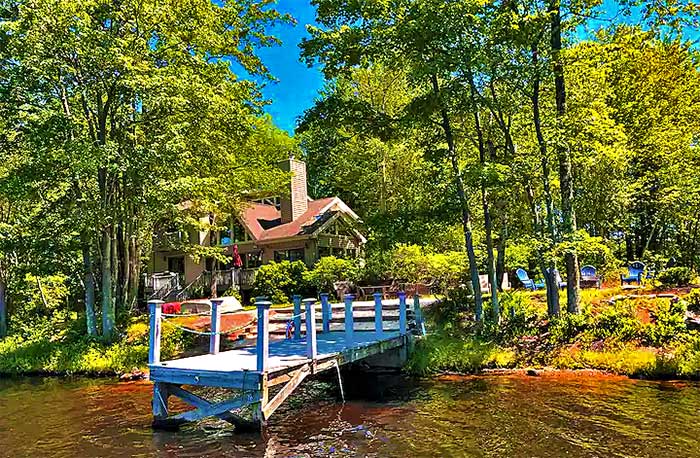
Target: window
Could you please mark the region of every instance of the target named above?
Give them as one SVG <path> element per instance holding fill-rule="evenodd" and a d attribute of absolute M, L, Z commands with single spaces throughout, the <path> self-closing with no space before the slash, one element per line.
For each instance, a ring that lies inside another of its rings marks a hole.
<path fill-rule="evenodd" d="M 319 258 L 327 257 L 331 256 L 332 252 L 330 247 L 325 247 L 321 246 L 323 247 L 319 247 Z"/>
<path fill-rule="evenodd" d="M 219 244 L 225 246 L 231 245 L 232 242 L 231 233 L 229 230 L 221 230 L 219 234 Z"/>
<path fill-rule="evenodd" d="M 243 226 L 238 220 L 233 222 L 231 231 L 232 235 L 232 242 L 235 243 L 249 241 L 252 240 Z"/>
<path fill-rule="evenodd" d="M 250 253 L 246 253 L 242 256 L 243 264 L 244 268 L 248 269 L 259 268 L 262 264 L 262 257 L 261 252 L 254 252 Z"/>
<path fill-rule="evenodd" d="M 277 262 L 285 261 L 286 260 L 292 262 L 302 260 L 300 261 L 304 261 L 305 256 L 304 255 L 304 249 L 300 248 L 301 249 L 283 250 L 278 250 L 274 252 L 274 261 Z"/>
<path fill-rule="evenodd" d="M 185 270 L 184 256 L 178 257 L 172 257 L 168 258 L 168 271 L 177 273 L 184 274 Z"/>

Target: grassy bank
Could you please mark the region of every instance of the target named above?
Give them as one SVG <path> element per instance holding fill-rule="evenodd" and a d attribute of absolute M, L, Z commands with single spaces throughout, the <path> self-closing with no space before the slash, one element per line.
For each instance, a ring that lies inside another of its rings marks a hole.
<path fill-rule="evenodd" d="M 0 374 L 13 375 L 116 375 L 144 369 L 148 358 L 148 324 L 142 319 L 134 319 L 115 343 L 105 344 L 98 339 L 89 337 L 68 331 L 51 337 L 43 333 L 30 333 L 24 336 L 16 335 L 0 340 Z M 181 331 L 167 324 L 163 325 L 162 356 L 166 358 L 176 355 L 186 348 L 189 342 Z"/>
<path fill-rule="evenodd" d="M 499 326 L 489 324 L 480 327 L 469 320 L 470 310 L 456 302 L 447 302 L 428 313 L 429 324 L 434 333 L 419 342 L 407 366 L 409 372 L 420 376 L 445 372 L 477 373 L 485 369 L 518 368 L 595 369 L 632 377 L 700 379 L 700 333 L 692 328 L 692 321 L 698 309 L 699 291 L 679 295 L 680 299 L 652 297 L 653 291 L 636 292 L 637 297 L 609 301 L 620 294 L 619 289 L 602 290 L 585 293 L 583 310 L 580 315 L 562 314 L 559 318 L 548 319 L 545 312 L 546 306 L 539 294 L 517 292 L 503 295 L 502 300 L 504 318 Z"/>

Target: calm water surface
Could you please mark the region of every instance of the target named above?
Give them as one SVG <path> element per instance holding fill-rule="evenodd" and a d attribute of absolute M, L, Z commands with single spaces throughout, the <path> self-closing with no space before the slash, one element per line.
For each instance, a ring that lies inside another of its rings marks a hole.
<path fill-rule="evenodd" d="M 341 456 L 422 457 L 700 457 L 700 384 L 648 382 L 606 377 L 548 375 L 541 377 L 516 376 L 442 379 L 408 386 L 392 399 L 379 402 L 353 401 L 343 404 L 319 397 L 308 405 L 279 411 L 263 435 L 236 435 L 220 423 L 202 423 L 187 427 L 177 433 L 153 432 L 150 428 L 150 385 L 146 382 L 118 383 L 102 380 L 25 379 L 0 381 L 0 457 L 118 457 L 141 456 L 184 457 Z"/>

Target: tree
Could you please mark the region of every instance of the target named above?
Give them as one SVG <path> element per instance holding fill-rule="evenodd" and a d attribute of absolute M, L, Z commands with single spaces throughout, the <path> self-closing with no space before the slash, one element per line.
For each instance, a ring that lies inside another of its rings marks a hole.
<path fill-rule="evenodd" d="M 236 79 L 229 66 L 233 60 L 250 74 L 269 75 L 254 51 L 276 41 L 265 33 L 265 25 L 284 19 L 263 0 L 248 0 L 219 2 L 174 0 L 156 4 L 129 1 L 108 4 L 89 0 L 20 1 L 3 10 L 0 80 L 5 132 L 16 132 L 17 149 L 32 159 L 21 172 L 41 193 L 51 193 L 54 205 L 46 211 L 61 215 L 62 229 L 76 234 L 83 260 L 83 280 L 89 333 L 95 332 L 92 316 L 93 287 L 99 284 L 103 338 L 110 340 L 115 334 L 116 310 L 131 308 L 136 300 L 142 258 L 158 222 L 171 217 L 182 201 L 196 202 L 195 208 L 234 211 L 250 190 L 277 190 L 284 176 L 272 172 L 274 162 L 284 156 L 291 143 L 288 139 L 271 147 L 273 156 L 257 148 L 260 143 L 275 143 L 267 120 L 259 120 L 261 101 L 254 82 Z M 45 175 L 46 169 L 56 172 L 49 180 Z M 28 194 L 31 199 L 42 198 L 37 194 Z"/>

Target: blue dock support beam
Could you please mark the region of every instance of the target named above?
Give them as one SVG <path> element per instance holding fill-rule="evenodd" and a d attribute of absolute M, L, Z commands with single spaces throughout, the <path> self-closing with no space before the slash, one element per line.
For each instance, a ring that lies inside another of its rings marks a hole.
<path fill-rule="evenodd" d="M 373 294 L 375 303 L 375 331 L 378 337 L 381 338 L 383 333 L 382 304 L 383 294 L 378 292 Z"/>
<path fill-rule="evenodd" d="M 330 324 L 332 317 L 332 312 L 331 307 L 329 301 L 329 293 L 321 293 L 320 295 L 322 310 L 322 324 L 323 322 L 322 331 L 324 333 L 330 333 Z"/>
<path fill-rule="evenodd" d="M 257 312 L 257 330 L 256 353 L 257 357 L 256 370 L 259 372 L 264 372 L 267 368 L 267 363 L 269 355 L 269 310 L 272 302 L 261 300 L 256 300 Z"/>
<path fill-rule="evenodd" d="M 154 364 L 160 362 L 161 336 L 161 322 L 163 301 L 157 300 L 153 300 L 148 303 L 150 318 L 149 341 L 149 358 L 148 360 L 149 364 Z"/>
<path fill-rule="evenodd" d="M 315 315 L 315 307 L 316 299 L 310 298 L 303 300 L 305 306 L 306 316 L 305 320 L 306 322 L 306 340 L 307 358 L 315 361 L 317 354 L 316 322 Z"/>
<path fill-rule="evenodd" d="M 211 323 L 210 327 L 211 331 L 210 340 L 210 346 L 209 353 L 215 355 L 220 352 L 221 330 L 221 306 L 223 302 L 221 299 L 211 299 Z"/>
<path fill-rule="evenodd" d="M 353 302 L 354 296 L 350 294 L 346 294 L 344 298 L 345 306 L 345 338 L 347 346 L 352 346 L 354 339 L 354 325 L 353 306 Z"/>
<path fill-rule="evenodd" d="M 403 291 L 401 291 L 396 294 L 398 294 L 399 302 L 399 331 L 401 335 L 405 335 L 407 332 L 407 320 L 406 297 L 406 293 Z"/>
<path fill-rule="evenodd" d="M 294 340 L 301 340 L 301 313 L 302 297 L 299 295 L 293 295 L 294 312 L 294 316 L 293 320 L 294 326 Z"/>

